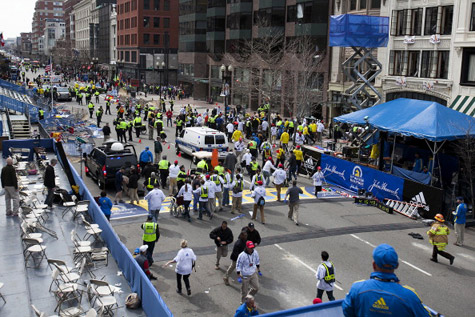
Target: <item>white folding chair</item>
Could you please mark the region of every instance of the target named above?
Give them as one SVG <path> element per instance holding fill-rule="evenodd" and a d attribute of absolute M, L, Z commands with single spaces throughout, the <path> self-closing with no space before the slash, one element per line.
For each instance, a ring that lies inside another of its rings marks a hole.
<path fill-rule="evenodd" d="M 73 214 L 73 219 L 75 220 L 79 215 L 83 216 L 87 212 L 89 208 L 90 202 L 89 200 L 85 200 L 77 202 L 77 204 Z"/>
<path fill-rule="evenodd" d="M 68 212 L 72 212 L 73 216 L 76 212 L 75 209 L 77 208 L 76 197 L 74 194 L 72 197 L 73 201 L 69 202 L 66 202 L 63 194 L 61 193 L 60 192 L 60 196 L 63 202 L 63 207 L 65 207 L 62 214 L 62 219 Z"/>
<path fill-rule="evenodd" d="M 102 231 L 97 224 L 92 224 L 87 221 L 83 215 L 81 215 L 82 220 L 85 226 L 86 232 L 86 233 L 82 240 L 87 240 L 92 237 L 94 238 L 94 242 L 98 241 L 102 241 L 101 240 L 100 234 L 102 233 Z"/>
<path fill-rule="evenodd" d="M 39 267 L 43 259 L 47 258 L 45 251 L 46 247 L 46 246 L 42 245 L 38 240 L 29 238 L 22 238 L 23 242 L 25 246 L 24 252 L 25 262 L 25 266 L 28 267 L 28 262 L 31 257 L 33 259 L 34 267 Z"/>
<path fill-rule="evenodd" d="M 111 287 L 107 282 L 99 280 L 90 280 L 90 288 L 93 293 L 94 300 L 90 305 L 94 307 L 97 304 L 100 309 L 102 309 L 104 315 L 114 316 L 114 310 L 118 310 L 118 304 L 113 291 Z M 101 297 L 101 291 L 105 295 Z"/>
<path fill-rule="evenodd" d="M 22 232 L 21 237 L 29 238 L 38 240 L 41 244 L 43 242 L 42 235 L 42 233 L 38 233 L 32 232 L 31 231 L 30 227 L 29 227 L 27 222 L 23 221 L 22 221 L 20 225 Z"/>

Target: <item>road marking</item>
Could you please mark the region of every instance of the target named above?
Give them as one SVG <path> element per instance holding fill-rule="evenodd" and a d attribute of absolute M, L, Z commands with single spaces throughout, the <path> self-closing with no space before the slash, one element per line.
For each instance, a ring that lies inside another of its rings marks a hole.
<path fill-rule="evenodd" d="M 432 276 L 432 274 L 427 272 L 412 264 L 404 260 L 402 260 L 400 261 L 407 265 L 425 274 L 429 276 Z"/>
<path fill-rule="evenodd" d="M 426 245 L 420 244 L 421 243 L 412 242 L 412 245 L 418 248 L 428 251 L 432 252 L 432 248 Z"/>
<path fill-rule="evenodd" d="M 400 259 L 401 262 L 423 273 L 429 276 L 432 276 L 432 274 L 427 272 L 412 264 L 404 260 Z M 374 249 L 376 246 L 369 242 L 353 234 L 351 234 L 351 236 L 373 247 Z M 412 244 L 415 246 L 424 249 L 426 249 L 426 247 L 422 245 L 415 243 Z"/>
<path fill-rule="evenodd" d="M 364 243 L 367 244 L 372 247 L 375 248 L 376 246 L 369 242 L 353 234 L 351 234 L 351 236 Z"/>
<path fill-rule="evenodd" d="M 457 253 L 457 255 L 470 260 L 475 262 L 475 257 L 471 256 L 467 254 L 461 253 Z"/>
<path fill-rule="evenodd" d="M 318 272 L 312 268 L 312 267 L 305 263 L 297 257 L 287 251 L 279 245 L 278 244 L 274 244 L 278 249 L 284 252 L 289 256 L 308 269 L 315 274 Z M 343 288 L 342 288 L 335 283 L 334 282 L 334 287 L 338 289 L 339 290 L 343 291 Z"/>

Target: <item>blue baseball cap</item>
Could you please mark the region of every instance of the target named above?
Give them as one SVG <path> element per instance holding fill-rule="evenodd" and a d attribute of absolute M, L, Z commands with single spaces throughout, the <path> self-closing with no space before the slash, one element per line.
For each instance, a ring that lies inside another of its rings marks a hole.
<path fill-rule="evenodd" d="M 394 248 L 391 246 L 387 244 L 381 244 L 375 248 L 373 252 L 373 259 L 377 266 L 383 269 L 396 269 L 398 266 L 398 256 Z"/>

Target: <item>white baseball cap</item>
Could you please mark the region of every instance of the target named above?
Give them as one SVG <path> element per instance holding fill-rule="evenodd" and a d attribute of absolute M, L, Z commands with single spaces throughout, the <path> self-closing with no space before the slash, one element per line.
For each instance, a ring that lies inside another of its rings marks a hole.
<path fill-rule="evenodd" d="M 143 245 L 139 248 L 140 252 L 146 252 L 148 248 L 148 245 Z"/>

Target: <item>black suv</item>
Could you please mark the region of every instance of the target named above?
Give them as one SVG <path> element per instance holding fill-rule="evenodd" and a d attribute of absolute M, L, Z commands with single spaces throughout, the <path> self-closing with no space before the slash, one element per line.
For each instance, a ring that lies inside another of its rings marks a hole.
<path fill-rule="evenodd" d="M 105 188 L 105 185 L 114 181 L 116 172 L 128 162 L 133 166 L 137 166 L 139 169 L 136 152 L 134 146 L 130 144 L 126 144 L 123 146 L 123 150 L 119 151 L 112 150 L 111 147 L 117 141 L 105 142 L 102 146 L 94 148 L 89 155 L 85 156 L 85 171 L 86 175 L 96 179 L 98 185 L 101 189 Z"/>

